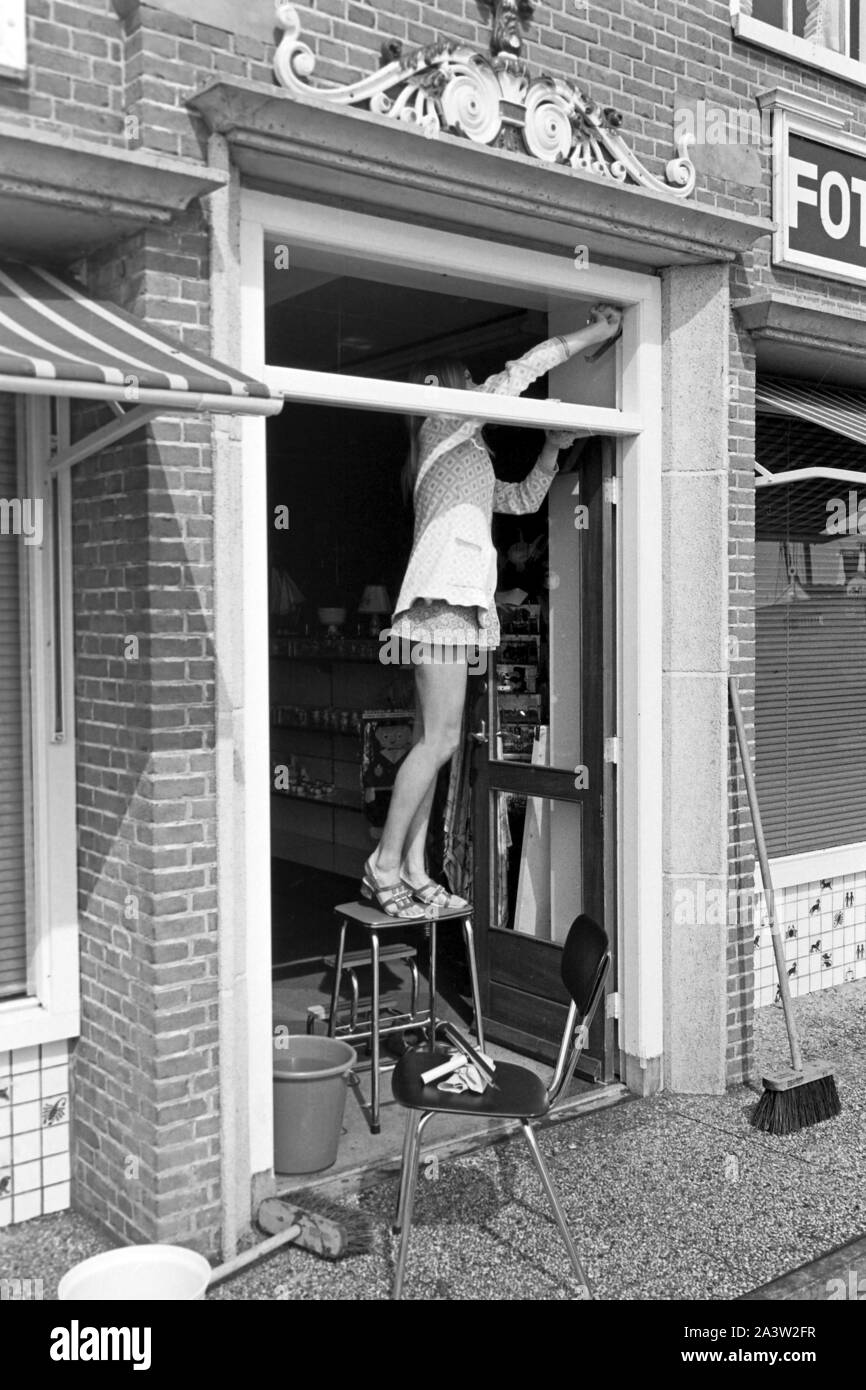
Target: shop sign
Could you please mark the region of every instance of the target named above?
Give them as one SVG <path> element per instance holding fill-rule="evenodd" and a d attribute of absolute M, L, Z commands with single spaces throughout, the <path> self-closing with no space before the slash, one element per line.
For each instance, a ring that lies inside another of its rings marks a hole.
<path fill-rule="evenodd" d="M 836 280 L 866 285 L 866 142 L 825 127 L 817 121 L 785 111 L 776 113 L 774 128 L 774 152 L 773 215 L 778 227 L 774 237 L 773 262 L 781 266 L 795 268 Z"/>

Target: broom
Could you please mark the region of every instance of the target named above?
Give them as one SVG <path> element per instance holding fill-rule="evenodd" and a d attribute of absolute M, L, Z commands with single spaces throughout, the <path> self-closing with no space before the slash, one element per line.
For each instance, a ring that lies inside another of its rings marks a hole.
<path fill-rule="evenodd" d="M 751 1124 L 758 1129 L 776 1135 L 790 1134 L 838 1115 L 841 1107 L 831 1066 L 818 1062 L 804 1063 L 794 1015 L 782 942 L 776 917 L 774 893 L 736 678 L 731 674 L 728 679 L 729 693 L 761 871 L 779 984 L 779 991 L 791 1053 L 792 1067 L 762 1077 L 763 1093 L 751 1117 Z"/>
<path fill-rule="evenodd" d="M 329 1261 L 367 1254 L 372 1249 L 372 1228 L 365 1214 L 347 1210 L 318 1197 L 310 1198 L 316 1209 L 302 1208 L 278 1197 L 263 1200 L 257 1212 L 257 1223 L 263 1231 L 271 1233 L 268 1238 L 213 1269 L 208 1285 L 210 1289 L 291 1244 Z"/>

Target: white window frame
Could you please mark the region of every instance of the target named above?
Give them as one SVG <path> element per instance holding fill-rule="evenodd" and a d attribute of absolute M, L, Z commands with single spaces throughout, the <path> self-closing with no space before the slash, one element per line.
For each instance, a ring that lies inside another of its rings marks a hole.
<path fill-rule="evenodd" d="M 863 871 L 866 867 L 866 841 L 859 843 L 817 850 L 810 850 L 791 855 L 770 857 L 770 865 L 774 889 L 778 890 L 806 884 L 828 878 L 833 879 Z M 754 880 L 756 892 L 762 891 L 760 867 L 756 862 Z"/>
<path fill-rule="evenodd" d="M 26 6 L 26 0 L 3 0 L 2 12 L 0 12 L 0 76 L 17 78 L 24 77 L 27 71 Z"/>
<path fill-rule="evenodd" d="M 798 36 L 787 30 L 757 19 L 751 13 L 751 0 L 730 0 L 731 25 L 736 37 L 772 51 L 784 57 L 826 71 L 851 82 L 866 86 L 866 63 Z M 866 6 L 861 6 L 861 43 L 866 43 Z M 850 8 L 846 32 L 846 46 L 850 46 Z M 786 15 L 790 10 L 790 0 L 786 8 Z"/>
<path fill-rule="evenodd" d="M 620 739 L 618 853 L 619 986 L 623 1000 L 619 1047 L 641 1061 L 663 1057 L 662 943 L 662 691 L 661 286 L 657 277 L 591 264 L 578 272 L 568 257 L 242 189 L 241 203 L 241 369 L 294 397 L 337 406 L 477 417 L 477 399 L 464 392 L 366 379 L 359 393 L 359 378 L 269 366 L 265 361 L 264 239 L 270 235 L 292 247 L 322 250 L 435 277 L 446 275 L 480 288 L 498 286 L 518 298 L 529 289 L 563 300 L 612 300 L 624 308 L 619 409 L 486 395 L 483 416 L 498 422 L 599 432 L 618 437 L 621 475 L 618 532 L 618 729 Z M 270 819 L 267 689 L 260 677 L 268 662 L 267 560 L 261 538 L 262 517 L 266 514 L 265 422 L 244 420 L 242 446 L 245 501 L 238 521 L 244 557 L 242 641 L 248 694 L 243 739 L 245 822 L 248 828 L 247 921 L 269 921 Z M 248 1016 L 251 1022 L 247 1083 L 252 1172 L 272 1167 L 271 1004 L 270 955 L 267 933 L 247 932 Z"/>
<path fill-rule="evenodd" d="M 74 726 L 71 495 L 69 469 L 60 470 L 54 484 L 48 470 L 52 454 L 69 444 L 69 402 L 34 396 L 18 396 L 17 436 L 22 458 L 21 476 L 28 496 L 43 499 L 43 532 L 40 545 L 26 546 L 26 585 L 30 623 L 30 731 L 33 827 L 33 877 L 28 938 L 28 991 L 25 996 L 0 1003 L 0 1052 L 76 1037 L 80 1028 L 79 993 L 75 739 Z M 59 642 L 59 696 L 55 675 Z M 51 495 L 57 499 L 56 516 Z"/>

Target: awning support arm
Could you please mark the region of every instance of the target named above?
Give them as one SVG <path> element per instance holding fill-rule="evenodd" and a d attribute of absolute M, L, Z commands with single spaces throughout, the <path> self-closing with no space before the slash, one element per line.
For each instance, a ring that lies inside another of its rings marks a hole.
<path fill-rule="evenodd" d="M 783 486 L 793 483 L 817 480 L 835 481 L 866 485 L 866 472 L 817 466 L 797 469 L 756 478 L 756 487 Z"/>
<path fill-rule="evenodd" d="M 165 413 L 165 407 L 140 405 L 126 411 L 121 410 L 120 417 L 93 431 L 74 444 L 68 446 L 53 456 L 49 463 L 48 472 L 52 474 L 71 466 L 112 445 L 120 439 L 145 425 L 157 416 Z"/>

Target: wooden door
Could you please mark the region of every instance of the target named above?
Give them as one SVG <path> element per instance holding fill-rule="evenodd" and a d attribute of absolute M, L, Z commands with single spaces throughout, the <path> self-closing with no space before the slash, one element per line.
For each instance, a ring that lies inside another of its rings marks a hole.
<path fill-rule="evenodd" d="M 615 741 L 615 568 L 614 446 L 607 440 L 592 440 L 577 471 L 556 478 L 547 503 L 548 599 L 541 598 L 537 620 L 530 603 L 503 616 L 501 645 L 484 678 L 472 682 L 474 893 L 485 1033 L 530 1055 L 552 1058 L 561 1037 L 568 1000 L 559 976 L 562 942 L 574 917 L 582 910 L 604 924 L 615 943 L 616 746 Z M 613 1018 L 600 1008 L 581 1065 L 585 1073 L 600 1081 L 613 1078 L 615 1047 Z M 539 656 L 533 673 L 532 648 Z"/>

